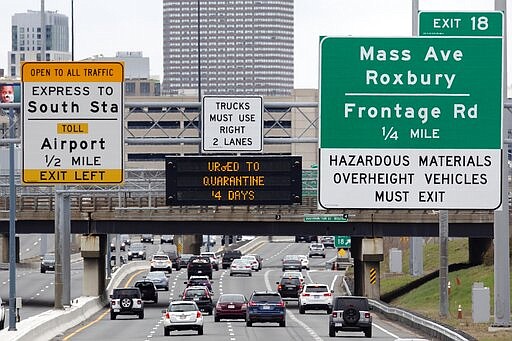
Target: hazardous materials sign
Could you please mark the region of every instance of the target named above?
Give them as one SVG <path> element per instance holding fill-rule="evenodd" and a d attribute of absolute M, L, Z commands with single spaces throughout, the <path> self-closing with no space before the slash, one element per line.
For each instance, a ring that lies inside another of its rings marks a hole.
<path fill-rule="evenodd" d="M 22 183 L 27 184 L 115 184 L 124 182 L 123 157 L 123 97 L 124 65 L 119 62 L 27 62 L 22 64 Z"/>

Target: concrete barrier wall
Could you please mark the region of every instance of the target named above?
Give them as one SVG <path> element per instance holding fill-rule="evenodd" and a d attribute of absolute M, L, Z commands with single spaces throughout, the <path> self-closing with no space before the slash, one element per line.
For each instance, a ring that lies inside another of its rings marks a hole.
<path fill-rule="evenodd" d="M 71 306 L 61 310 L 52 309 L 35 316 L 26 319 L 16 323 L 16 331 L 9 331 L 8 321 L 10 320 L 6 315 L 6 324 L 4 329 L 0 333 L 0 340 L 21 341 L 45 341 L 51 339 L 60 334 L 86 320 L 105 307 L 108 302 L 108 295 L 112 293 L 113 288 L 118 287 L 125 277 L 137 271 L 143 270 L 148 268 L 147 262 L 135 261 L 124 265 L 115 272 L 110 281 L 105 294 L 101 297 L 80 297 L 73 300 Z"/>

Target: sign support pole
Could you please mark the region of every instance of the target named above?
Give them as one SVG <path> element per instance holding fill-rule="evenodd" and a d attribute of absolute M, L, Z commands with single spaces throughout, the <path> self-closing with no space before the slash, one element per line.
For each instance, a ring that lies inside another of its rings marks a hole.
<path fill-rule="evenodd" d="M 410 254 L 409 255 L 409 273 L 414 276 L 421 276 L 423 273 L 423 237 L 413 237 L 409 239 Z M 418 20 L 419 4 L 419 0 L 412 0 L 412 36 L 418 36 Z"/>
<path fill-rule="evenodd" d="M 9 199 L 9 280 L 9 331 L 16 331 L 16 311 L 15 307 L 16 295 L 16 266 L 15 262 L 16 258 L 16 253 L 15 240 L 16 236 L 15 227 L 16 205 L 16 193 L 14 177 L 14 169 L 15 165 L 14 158 L 14 142 L 9 143 L 9 186 L 10 190 Z M 15 138 L 14 109 L 9 107 L 9 132 L 10 138 Z"/>
<path fill-rule="evenodd" d="M 495 317 L 494 326 L 501 327 L 510 327 L 510 277 L 509 254 L 509 214 L 508 195 L 509 191 L 508 176 L 508 158 L 507 153 L 508 145 L 502 142 L 502 176 L 501 207 L 494 212 L 494 319 Z M 507 75 L 506 62 L 507 58 L 506 19 L 506 0 L 495 0 L 495 9 L 504 13 L 503 28 L 503 68 L 502 72 L 503 86 L 503 98 L 506 98 L 507 88 Z M 506 124 L 507 120 L 504 111 L 503 116 L 503 137 L 507 136 L 507 132 L 508 128 Z"/>
<path fill-rule="evenodd" d="M 449 230 L 448 219 L 448 210 L 439 210 L 439 228 L 440 268 L 439 272 L 440 286 L 440 318 L 447 318 L 448 316 L 449 301 L 448 292 L 448 234 Z"/>

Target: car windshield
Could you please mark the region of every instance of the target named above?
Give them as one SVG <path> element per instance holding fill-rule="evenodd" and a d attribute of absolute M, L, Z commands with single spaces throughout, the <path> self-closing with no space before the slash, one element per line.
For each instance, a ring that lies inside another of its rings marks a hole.
<path fill-rule="evenodd" d="M 194 304 L 190 304 L 178 303 L 176 304 L 170 304 L 169 309 L 167 309 L 171 312 L 180 312 L 195 311 L 197 310 L 195 305 Z"/>
<path fill-rule="evenodd" d="M 187 290 L 185 295 L 186 297 L 201 296 L 205 294 L 205 291 L 202 289 L 189 289 L 191 290 Z"/>
<path fill-rule="evenodd" d="M 257 294 L 252 296 L 252 301 L 256 302 L 260 302 L 277 303 L 281 302 L 281 298 L 279 295 L 269 294 Z"/>
<path fill-rule="evenodd" d="M 337 303 L 336 305 L 337 309 L 342 309 L 344 310 L 350 308 L 355 308 L 359 310 L 369 310 L 369 307 L 368 302 L 366 299 L 362 298 L 342 297 L 338 297 L 340 298 L 337 298 Z"/>
<path fill-rule="evenodd" d="M 306 292 L 314 292 L 312 293 L 319 292 L 327 292 L 330 290 L 326 287 L 328 286 L 314 286 L 308 285 L 310 286 L 306 286 L 305 291 Z"/>
<path fill-rule="evenodd" d="M 210 284 L 209 280 L 205 279 L 190 279 L 189 282 L 189 286 L 195 286 L 200 285 L 209 286 Z"/>
<path fill-rule="evenodd" d="M 138 294 L 140 293 L 138 289 L 120 289 L 118 290 L 114 289 L 113 296 L 115 298 L 124 297 L 135 298 L 139 298 L 140 295 Z"/>
<path fill-rule="evenodd" d="M 43 259 L 46 260 L 55 260 L 55 254 L 48 254 L 44 255 Z"/>
<path fill-rule="evenodd" d="M 324 246 L 321 244 L 313 244 L 309 247 L 314 248 L 321 248 Z"/>
<path fill-rule="evenodd" d="M 244 265 L 248 264 L 248 261 L 245 259 L 239 259 L 241 258 L 233 260 L 232 264 L 235 265 Z"/>
<path fill-rule="evenodd" d="M 153 260 L 168 260 L 168 256 L 162 255 L 154 255 L 153 258 Z"/>
<path fill-rule="evenodd" d="M 245 302 L 245 297 L 242 295 L 227 294 L 221 296 L 218 301 L 222 303 L 227 302 Z"/>
<path fill-rule="evenodd" d="M 154 271 L 156 272 L 151 272 L 147 274 L 146 278 L 151 279 L 158 279 L 165 278 L 166 276 L 164 272 L 158 271 Z"/>
<path fill-rule="evenodd" d="M 142 251 L 144 250 L 144 246 L 141 244 L 133 244 L 130 249 L 132 251 Z"/>
<path fill-rule="evenodd" d="M 286 285 L 298 285 L 300 284 L 300 280 L 297 278 L 284 278 L 281 280 L 281 284 Z"/>
<path fill-rule="evenodd" d="M 146 289 L 152 289 L 154 286 L 155 285 L 151 282 L 136 282 L 134 286 L 142 290 Z"/>

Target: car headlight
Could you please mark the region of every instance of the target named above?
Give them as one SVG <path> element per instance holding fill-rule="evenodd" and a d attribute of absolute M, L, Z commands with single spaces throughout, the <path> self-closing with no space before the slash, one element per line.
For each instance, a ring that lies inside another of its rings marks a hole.
<path fill-rule="evenodd" d="M 139 255 L 143 255 L 143 251 L 139 251 Z"/>
<path fill-rule="evenodd" d="M 128 255 L 132 255 L 132 251 L 130 251 L 129 250 Z"/>

